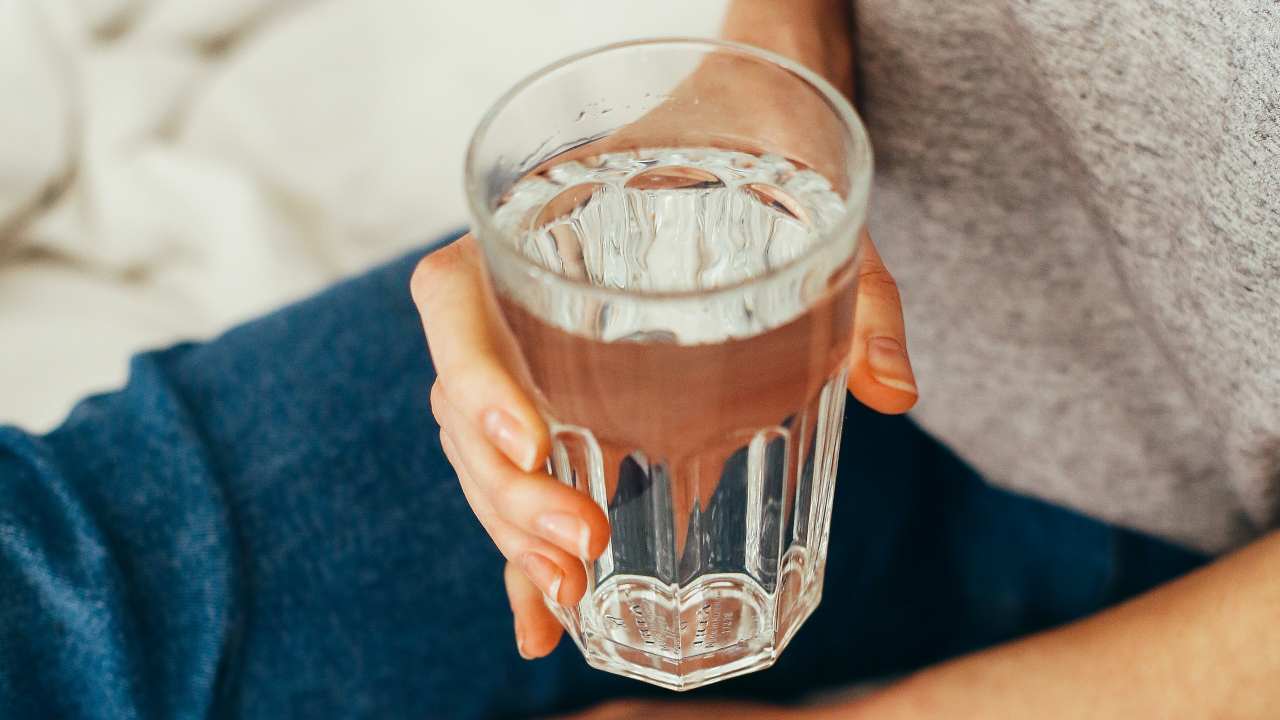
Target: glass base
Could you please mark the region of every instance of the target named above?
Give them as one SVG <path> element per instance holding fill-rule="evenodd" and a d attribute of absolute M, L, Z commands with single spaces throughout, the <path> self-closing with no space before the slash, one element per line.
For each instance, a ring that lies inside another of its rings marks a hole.
<path fill-rule="evenodd" d="M 677 690 L 686 690 L 770 666 L 820 600 L 846 388 L 841 368 L 781 424 L 741 432 L 678 463 L 650 459 L 641 451 L 600 441 L 590 430 L 553 424 L 555 471 L 561 480 L 588 493 L 610 514 L 611 542 L 604 554 L 587 567 L 587 593 L 574 607 L 551 607 L 593 667 Z"/>
<path fill-rule="evenodd" d="M 605 620 L 602 630 L 583 626 L 576 608 L 565 608 L 549 601 L 548 605 L 568 630 L 591 667 L 655 684 L 674 691 L 684 691 L 770 667 L 821 600 L 822 567 L 805 568 L 803 548 L 795 548 L 786 561 L 780 592 L 771 598 L 750 576 L 732 573 L 705 576 L 693 585 L 678 589 L 660 586 L 644 576 L 616 576 L 583 600 L 594 615 Z M 668 618 L 654 615 L 654 608 L 679 608 L 679 615 Z"/>

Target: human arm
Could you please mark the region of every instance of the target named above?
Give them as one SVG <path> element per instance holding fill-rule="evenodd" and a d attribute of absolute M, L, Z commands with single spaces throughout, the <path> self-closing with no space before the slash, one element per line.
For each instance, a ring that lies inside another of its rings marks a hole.
<path fill-rule="evenodd" d="M 911 720 L 915 718 L 1099 718 L 1272 718 L 1280 704 L 1280 571 L 1280 533 L 1275 533 L 1205 568 L 1090 618 L 927 669 L 853 705 L 828 708 L 821 717 L 831 720 Z"/>

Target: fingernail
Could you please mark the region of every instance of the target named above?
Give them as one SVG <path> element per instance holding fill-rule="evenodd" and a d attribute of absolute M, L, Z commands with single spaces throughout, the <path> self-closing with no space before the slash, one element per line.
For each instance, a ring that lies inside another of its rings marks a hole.
<path fill-rule="evenodd" d="M 539 517 L 536 524 L 545 537 L 559 545 L 564 549 L 571 552 L 576 552 L 577 556 L 584 560 L 590 560 L 590 531 L 586 522 L 575 516 L 565 513 L 548 513 Z"/>
<path fill-rule="evenodd" d="M 563 576 L 559 567 L 553 562 L 541 554 L 534 552 L 526 552 L 521 556 L 520 561 L 521 568 L 526 576 L 549 598 L 559 604 L 559 591 Z"/>
<path fill-rule="evenodd" d="M 532 660 L 533 656 L 526 650 L 524 634 L 518 619 L 515 622 L 514 630 L 516 638 L 517 650 L 520 657 L 526 660 Z"/>
<path fill-rule="evenodd" d="M 887 337 L 874 337 L 867 342 L 867 360 L 870 371 L 876 381 L 885 386 L 913 394 L 918 394 L 912 369 L 904 347 L 895 339 Z"/>
<path fill-rule="evenodd" d="M 537 451 L 537 446 L 520 425 L 512 416 L 500 409 L 491 409 L 483 415 L 483 426 L 486 436 L 514 463 L 526 472 L 533 472 Z"/>

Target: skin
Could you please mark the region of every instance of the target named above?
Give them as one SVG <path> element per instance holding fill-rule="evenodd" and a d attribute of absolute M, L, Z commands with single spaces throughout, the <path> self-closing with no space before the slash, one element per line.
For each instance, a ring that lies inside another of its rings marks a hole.
<path fill-rule="evenodd" d="M 618 701 L 575 716 L 583 720 L 621 720 L 629 718 L 702 718 L 728 712 L 741 719 L 832 720 L 938 718 L 1268 718 L 1280 705 L 1280 537 L 1274 534 L 1202 570 L 1094 617 L 924 670 L 867 697 L 823 707 L 785 708 L 736 703 Z M 608 543 L 608 520 L 590 499 L 535 470 L 543 466 L 549 444 L 546 429 L 504 358 L 509 341 L 487 294 L 478 249 L 469 237 L 423 259 L 411 283 L 440 379 L 431 392 L 432 409 L 443 430 L 441 440 L 476 515 L 509 561 L 504 578 L 513 613 L 517 646 L 526 659 L 547 655 L 559 641 L 563 630 L 542 603 L 543 592 L 565 605 L 579 600 L 587 583 L 580 558 L 598 557 Z M 849 386 L 856 399 L 883 413 L 902 413 L 914 405 L 918 395 L 907 355 L 899 293 L 868 237 L 864 239 Z M 730 5 L 723 35 L 789 56 L 822 74 L 847 93 L 853 89 L 848 0 L 737 0 Z M 781 138 L 788 144 L 786 113 L 769 113 L 757 90 L 742 97 L 743 135 Z M 716 83 L 711 67 L 690 78 L 696 93 L 724 87 L 749 87 L 749 83 Z"/>
<path fill-rule="evenodd" d="M 1280 535 L 1273 534 L 1201 570 L 1091 618 L 925 670 L 884 691 L 855 704 L 824 708 L 811 717 L 834 720 L 903 720 L 919 718 L 1099 718 L 1213 718 L 1219 720 L 1276 718 L 1280 703 Z"/>

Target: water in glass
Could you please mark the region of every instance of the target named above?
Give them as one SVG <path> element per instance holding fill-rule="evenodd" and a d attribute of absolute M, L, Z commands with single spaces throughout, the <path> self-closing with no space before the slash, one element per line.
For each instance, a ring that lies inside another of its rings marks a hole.
<path fill-rule="evenodd" d="M 603 291 L 592 294 L 553 293 L 516 283 L 496 287 L 498 303 L 520 349 L 530 388 L 553 431 L 552 469 L 557 478 L 590 494 L 609 516 L 612 541 L 603 556 L 589 565 L 587 594 L 575 608 L 550 604 L 593 665 L 680 690 L 770 665 L 819 601 L 845 396 L 845 363 L 853 323 L 852 258 L 838 267 L 738 293 L 718 293 L 695 312 L 667 312 L 661 298 L 738 285 L 787 265 L 830 232 L 845 211 L 841 198 L 821 175 L 784 158 L 709 148 L 665 148 L 604 154 L 552 164 L 516 183 L 502 198 L 494 219 L 525 257 L 547 270 Z M 630 302 L 633 296 L 658 298 L 657 302 Z"/>

